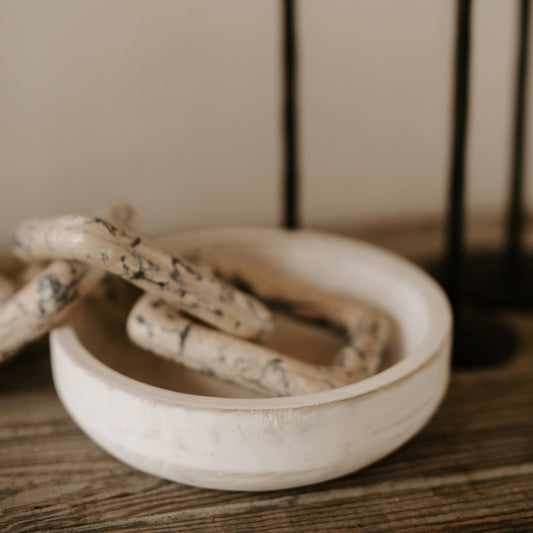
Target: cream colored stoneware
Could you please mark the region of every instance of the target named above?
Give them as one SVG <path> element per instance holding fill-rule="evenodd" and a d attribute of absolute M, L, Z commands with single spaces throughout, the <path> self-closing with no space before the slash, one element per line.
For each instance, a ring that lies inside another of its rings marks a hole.
<path fill-rule="evenodd" d="M 363 381 L 319 393 L 279 398 L 255 398 L 237 387 L 194 372 L 157 357 L 130 344 L 124 331 L 124 317 L 93 302 L 81 307 L 70 323 L 51 334 L 53 377 L 61 400 L 77 424 L 100 446 L 129 465 L 164 478 L 202 487 L 232 490 L 272 490 L 315 483 L 353 472 L 379 459 L 403 444 L 426 424 L 442 400 L 448 383 L 451 336 L 451 313 L 446 299 L 439 287 L 416 266 L 384 250 L 352 240 L 306 231 L 292 233 L 274 229 L 235 228 L 195 231 L 164 239 L 164 244 L 171 252 L 191 254 L 208 246 L 210 253 L 228 254 L 248 262 L 259 261 L 321 288 L 352 296 L 385 311 L 397 326 L 393 345 L 389 348 L 381 371 Z M 276 315 L 276 334 L 269 341 L 273 347 L 310 361 L 324 363 L 335 353 L 337 340 L 330 335 Z"/>
<path fill-rule="evenodd" d="M 55 259 L 77 260 L 118 276 L 141 289 L 156 296 L 219 329 L 244 338 L 254 338 L 271 330 L 271 314 L 265 306 L 255 299 L 222 282 L 214 276 L 200 272 L 194 265 L 169 254 L 143 237 L 111 219 L 98 216 L 69 215 L 60 217 L 25 220 L 15 231 L 12 243 L 12 251 L 20 259 L 27 261 L 43 261 Z"/>

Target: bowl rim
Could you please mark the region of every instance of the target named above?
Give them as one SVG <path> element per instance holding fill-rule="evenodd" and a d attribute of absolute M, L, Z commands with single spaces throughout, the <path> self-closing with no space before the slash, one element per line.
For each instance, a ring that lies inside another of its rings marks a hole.
<path fill-rule="evenodd" d="M 330 245 L 334 243 L 343 246 L 355 246 L 371 257 L 379 258 L 381 265 L 400 272 L 411 281 L 415 281 L 428 309 L 439 320 L 429 320 L 426 333 L 408 356 L 382 371 L 361 381 L 333 389 L 304 395 L 269 398 L 232 398 L 198 395 L 173 391 L 138 381 L 109 367 L 91 354 L 78 339 L 73 325 L 68 322 L 52 331 L 50 337 L 52 359 L 55 367 L 57 353 L 67 354 L 73 363 L 95 378 L 128 394 L 150 401 L 162 402 L 172 406 L 190 409 L 206 409 L 214 411 L 255 411 L 314 407 L 319 404 L 332 404 L 367 396 L 399 384 L 427 366 L 451 344 L 452 326 L 452 314 L 449 302 L 440 286 L 422 269 L 406 259 L 384 248 L 352 238 L 314 230 L 285 230 L 281 228 L 254 226 L 231 226 L 188 230 L 180 233 L 190 239 L 196 236 L 227 237 L 230 233 L 240 238 L 249 234 L 261 234 L 261 238 L 279 239 L 280 235 L 293 239 L 327 240 Z M 172 233 L 159 238 L 159 242 L 172 242 Z"/>

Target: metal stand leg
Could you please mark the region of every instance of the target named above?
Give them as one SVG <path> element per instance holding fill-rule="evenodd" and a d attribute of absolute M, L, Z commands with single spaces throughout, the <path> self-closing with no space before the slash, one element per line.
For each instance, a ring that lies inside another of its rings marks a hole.
<path fill-rule="evenodd" d="M 283 225 L 289 229 L 296 229 L 299 225 L 298 200 L 298 154 L 297 91 L 297 47 L 296 24 L 296 0 L 283 0 L 283 77 L 284 103 L 283 128 L 284 138 L 284 202 Z"/>
<path fill-rule="evenodd" d="M 452 162 L 448 208 L 445 257 L 441 266 L 431 269 L 441 281 L 448 294 L 453 308 L 455 320 L 455 331 L 453 360 L 455 365 L 478 365 L 494 363 L 505 359 L 515 351 L 518 343 L 515 334 L 497 316 L 486 309 L 481 310 L 474 299 L 464 298 L 469 294 L 468 283 L 471 263 L 465 258 L 464 247 L 464 173 L 467 142 L 469 66 L 470 47 L 471 0 L 458 0 L 457 36 L 456 40 L 454 127 Z"/>

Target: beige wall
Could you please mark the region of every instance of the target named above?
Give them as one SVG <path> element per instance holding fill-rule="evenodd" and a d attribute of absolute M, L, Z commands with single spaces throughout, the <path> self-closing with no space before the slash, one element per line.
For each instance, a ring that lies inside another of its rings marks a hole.
<path fill-rule="evenodd" d="M 138 205 L 148 231 L 163 231 L 194 225 L 245 223 L 275 224 L 280 220 L 279 57 L 279 2 L 258 0 L 0 0 L 0 173 L 1 178 L 0 242 L 5 243 L 13 225 L 26 217 L 90 210 L 112 200 L 125 199 Z M 379 218 L 442 212 L 448 166 L 454 2 L 450 0 L 300 0 L 303 222 L 311 226 L 351 225 Z M 475 208 L 501 208 L 506 191 L 514 45 L 515 1 L 486 0 L 475 3 L 473 97 L 469 168 L 469 203 Z"/>

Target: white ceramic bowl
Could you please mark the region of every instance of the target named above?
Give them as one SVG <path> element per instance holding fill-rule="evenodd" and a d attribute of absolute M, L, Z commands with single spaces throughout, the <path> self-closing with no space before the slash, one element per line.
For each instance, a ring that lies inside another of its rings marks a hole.
<path fill-rule="evenodd" d="M 168 479 L 203 487 L 233 490 L 271 490 L 311 484 L 351 473 L 377 460 L 399 447 L 424 426 L 440 404 L 448 384 L 451 337 L 451 313 L 444 294 L 432 279 L 414 265 L 382 249 L 348 239 L 308 231 L 290 232 L 275 229 L 233 228 L 190 232 L 165 240 L 166 246 L 176 252 L 207 246 L 228 253 L 249 254 L 321 287 L 350 294 L 385 310 L 397 324 L 397 334 L 382 371 L 366 380 L 325 392 L 285 398 L 245 398 L 238 389 L 181 368 L 130 345 L 123 332 L 123 319 L 104 309 L 94 309 L 94 304 L 83 306 L 69 324 L 51 333 L 52 366 L 55 384 L 61 400 L 75 421 L 93 440 L 118 459 L 141 470 Z M 324 349 L 331 340 L 315 337 L 310 344 Z"/>

